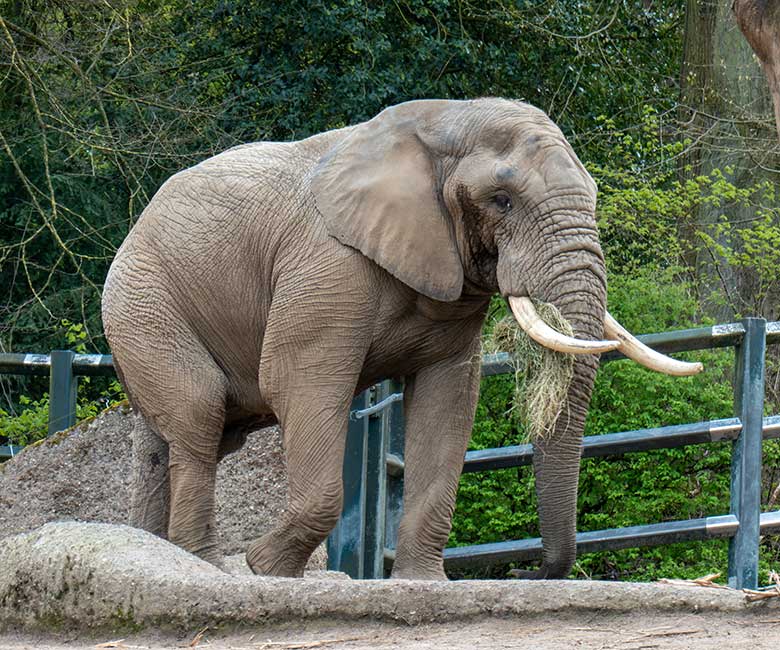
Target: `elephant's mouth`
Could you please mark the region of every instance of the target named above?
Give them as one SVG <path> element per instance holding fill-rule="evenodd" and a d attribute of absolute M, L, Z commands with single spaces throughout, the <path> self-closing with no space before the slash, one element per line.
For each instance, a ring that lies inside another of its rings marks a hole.
<path fill-rule="evenodd" d="M 603 340 L 584 340 L 562 334 L 549 326 L 539 316 L 530 298 L 524 297 L 509 296 L 508 301 L 513 314 L 520 327 L 536 342 L 555 351 L 573 354 L 596 354 L 618 349 L 627 357 L 648 368 L 666 374 L 680 376 L 694 375 L 702 371 L 703 367 L 699 362 L 692 363 L 676 360 L 653 350 L 641 342 L 631 334 L 615 319 L 607 311 L 604 322 L 604 332 L 611 339 Z"/>

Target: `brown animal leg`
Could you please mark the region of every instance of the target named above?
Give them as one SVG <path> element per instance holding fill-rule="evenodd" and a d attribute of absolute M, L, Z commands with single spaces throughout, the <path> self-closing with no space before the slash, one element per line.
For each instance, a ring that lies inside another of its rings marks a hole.
<path fill-rule="evenodd" d="M 301 576 L 309 556 L 328 535 L 340 516 L 343 501 L 342 470 L 349 404 L 351 400 L 351 387 L 345 392 L 342 387 L 338 394 L 326 397 L 318 392 L 318 404 L 313 404 L 306 400 L 297 400 L 282 419 L 288 474 L 288 507 L 278 527 L 250 545 L 246 555 L 248 564 L 255 573 L 291 577 Z M 292 396 L 303 394 L 292 390 Z"/>
<path fill-rule="evenodd" d="M 136 410 L 134 414 L 134 427 L 132 437 L 132 464 L 131 501 L 129 521 L 130 525 L 150 532 L 167 540 L 170 505 L 169 457 L 168 443 L 154 432 L 142 414 Z"/>
<path fill-rule="evenodd" d="M 406 422 L 404 493 L 404 512 L 399 529 L 398 543 L 392 578 L 404 578 L 445 580 L 442 553 L 450 532 L 458 483 L 471 431 L 477 398 L 480 375 L 478 349 L 475 345 L 474 354 L 462 355 L 423 370 L 407 381 L 404 399 Z"/>
<path fill-rule="evenodd" d="M 322 287 L 314 284 L 315 295 L 305 296 L 279 286 L 266 331 L 259 375 L 261 394 L 277 416 L 283 432 L 288 475 L 288 509 L 276 528 L 249 546 L 246 557 L 254 573 L 284 576 L 300 576 L 311 553 L 327 536 L 339 518 L 343 501 L 342 470 L 349 409 L 368 346 L 369 319 L 372 313 L 372 303 L 364 296 L 331 297 L 326 301 L 321 297 Z M 334 305 L 350 304 L 353 313 L 342 316 Z M 348 266 L 339 273 L 351 273 Z"/>
<path fill-rule="evenodd" d="M 215 519 L 215 486 L 218 451 L 223 429 L 225 395 L 224 378 L 215 367 L 211 368 L 205 363 L 198 372 L 188 376 L 187 385 L 179 390 L 180 400 L 165 417 L 166 424 L 163 429 L 170 438 L 170 456 L 169 460 L 171 493 L 169 532 L 169 540 L 207 561 L 217 565 L 221 565 L 221 557 L 218 552 Z"/>
<path fill-rule="evenodd" d="M 191 332 L 183 328 L 176 331 L 160 331 L 154 339 L 149 335 L 143 339 L 129 339 L 128 347 L 115 343 L 114 355 L 119 356 L 127 389 L 138 413 L 134 431 L 134 473 L 131 518 L 132 523 L 160 535 L 209 562 L 219 564 L 221 559 L 217 551 L 214 509 L 214 491 L 218 450 L 223 431 L 227 381 L 219 367 Z"/>

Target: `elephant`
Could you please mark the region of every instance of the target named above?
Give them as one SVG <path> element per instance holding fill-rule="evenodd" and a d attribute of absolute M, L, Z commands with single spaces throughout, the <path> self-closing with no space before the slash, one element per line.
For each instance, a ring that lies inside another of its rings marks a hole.
<path fill-rule="evenodd" d="M 549 347 L 578 354 L 564 412 L 549 436 L 535 443 L 534 468 L 544 551 L 541 566 L 524 577 L 557 578 L 566 576 L 575 559 L 575 510 L 582 435 L 599 353 L 618 348 L 641 363 L 682 375 L 699 369 L 646 349 L 606 313 L 606 269 L 595 222 L 596 185 L 559 129 L 542 110 L 512 99 L 483 98 L 472 100 L 414 100 L 387 108 L 371 120 L 293 142 L 264 142 L 239 145 L 172 176 L 156 193 L 119 249 L 106 278 L 101 312 L 117 371 L 134 410 L 131 524 L 155 533 L 210 562 L 218 564 L 214 508 L 215 474 L 219 459 L 242 445 L 248 428 L 278 423 L 282 428 L 289 481 L 287 510 L 274 529 L 249 544 L 245 560 L 256 574 L 295 577 L 338 520 L 342 506 L 342 465 L 352 397 L 385 377 L 404 378 L 405 480 L 402 515 L 392 573 L 393 578 L 446 579 L 442 559 L 451 524 L 458 482 L 476 408 L 480 377 L 480 332 L 492 295 L 501 294 L 529 335 Z M 534 312 L 532 298 L 554 304 L 571 324 L 575 336 L 564 336 L 543 323 Z"/>

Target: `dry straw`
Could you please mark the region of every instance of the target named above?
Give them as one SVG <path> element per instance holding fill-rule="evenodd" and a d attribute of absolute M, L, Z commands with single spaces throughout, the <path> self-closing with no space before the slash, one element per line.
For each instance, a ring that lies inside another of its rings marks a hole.
<path fill-rule="evenodd" d="M 529 440 L 542 439 L 550 434 L 564 405 L 573 374 L 574 355 L 556 352 L 535 342 L 520 328 L 512 317 L 507 316 L 495 324 L 485 343 L 487 353 L 506 352 L 511 354 L 515 380 L 515 387 L 511 412 L 524 425 Z M 574 333 L 570 324 L 552 304 L 533 301 L 541 320 L 560 332 L 570 336 Z"/>

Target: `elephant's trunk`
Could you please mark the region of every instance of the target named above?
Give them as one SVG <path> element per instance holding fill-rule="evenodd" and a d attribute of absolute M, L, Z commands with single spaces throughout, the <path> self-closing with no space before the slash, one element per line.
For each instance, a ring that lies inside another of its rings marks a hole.
<path fill-rule="evenodd" d="M 701 364 L 680 362 L 655 352 L 638 341 L 606 313 L 606 274 L 603 258 L 595 229 L 589 227 L 584 219 L 574 227 L 571 220 L 547 241 L 552 242 L 545 262 L 538 268 L 530 294 L 556 306 L 572 327 L 574 337 L 564 337 L 526 313 L 531 300 L 509 295 L 509 303 L 518 322 L 532 338 L 552 349 L 576 354 L 573 377 L 565 403 L 550 435 L 535 442 L 534 467 L 539 508 L 540 530 L 543 542 L 543 559 L 540 569 L 530 572 L 517 572 L 523 578 L 563 578 L 568 574 L 575 560 L 576 513 L 578 480 L 583 430 L 598 363 L 598 353 L 617 348 L 627 356 L 648 367 L 668 374 L 685 375 L 695 374 L 702 369 Z"/>
<path fill-rule="evenodd" d="M 534 442 L 534 467 L 541 535 L 543 542 L 543 559 L 539 570 L 519 573 L 522 578 L 566 578 L 575 560 L 576 512 L 581 449 L 584 425 L 598 364 L 597 354 L 580 354 L 575 357 L 574 372 L 565 403 L 550 435 Z M 602 339 L 606 297 L 605 278 L 601 256 L 581 251 L 562 254 L 571 258 L 570 270 L 559 275 L 543 294 L 543 299 L 554 304 L 569 322 L 577 338 L 588 340 Z"/>
<path fill-rule="evenodd" d="M 540 532 L 543 542 L 543 558 L 540 568 L 525 578 L 565 578 L 574 564 L 576 553 L 575 543 L 578 483 L 582 440 L 585 420 L 597 366 L 595 356 L 578 358 L 575 363 L 574 379 L 569 388 L 566 403 L 550 436 L 534 441 L 534 468 L 538 506 Z"/>

